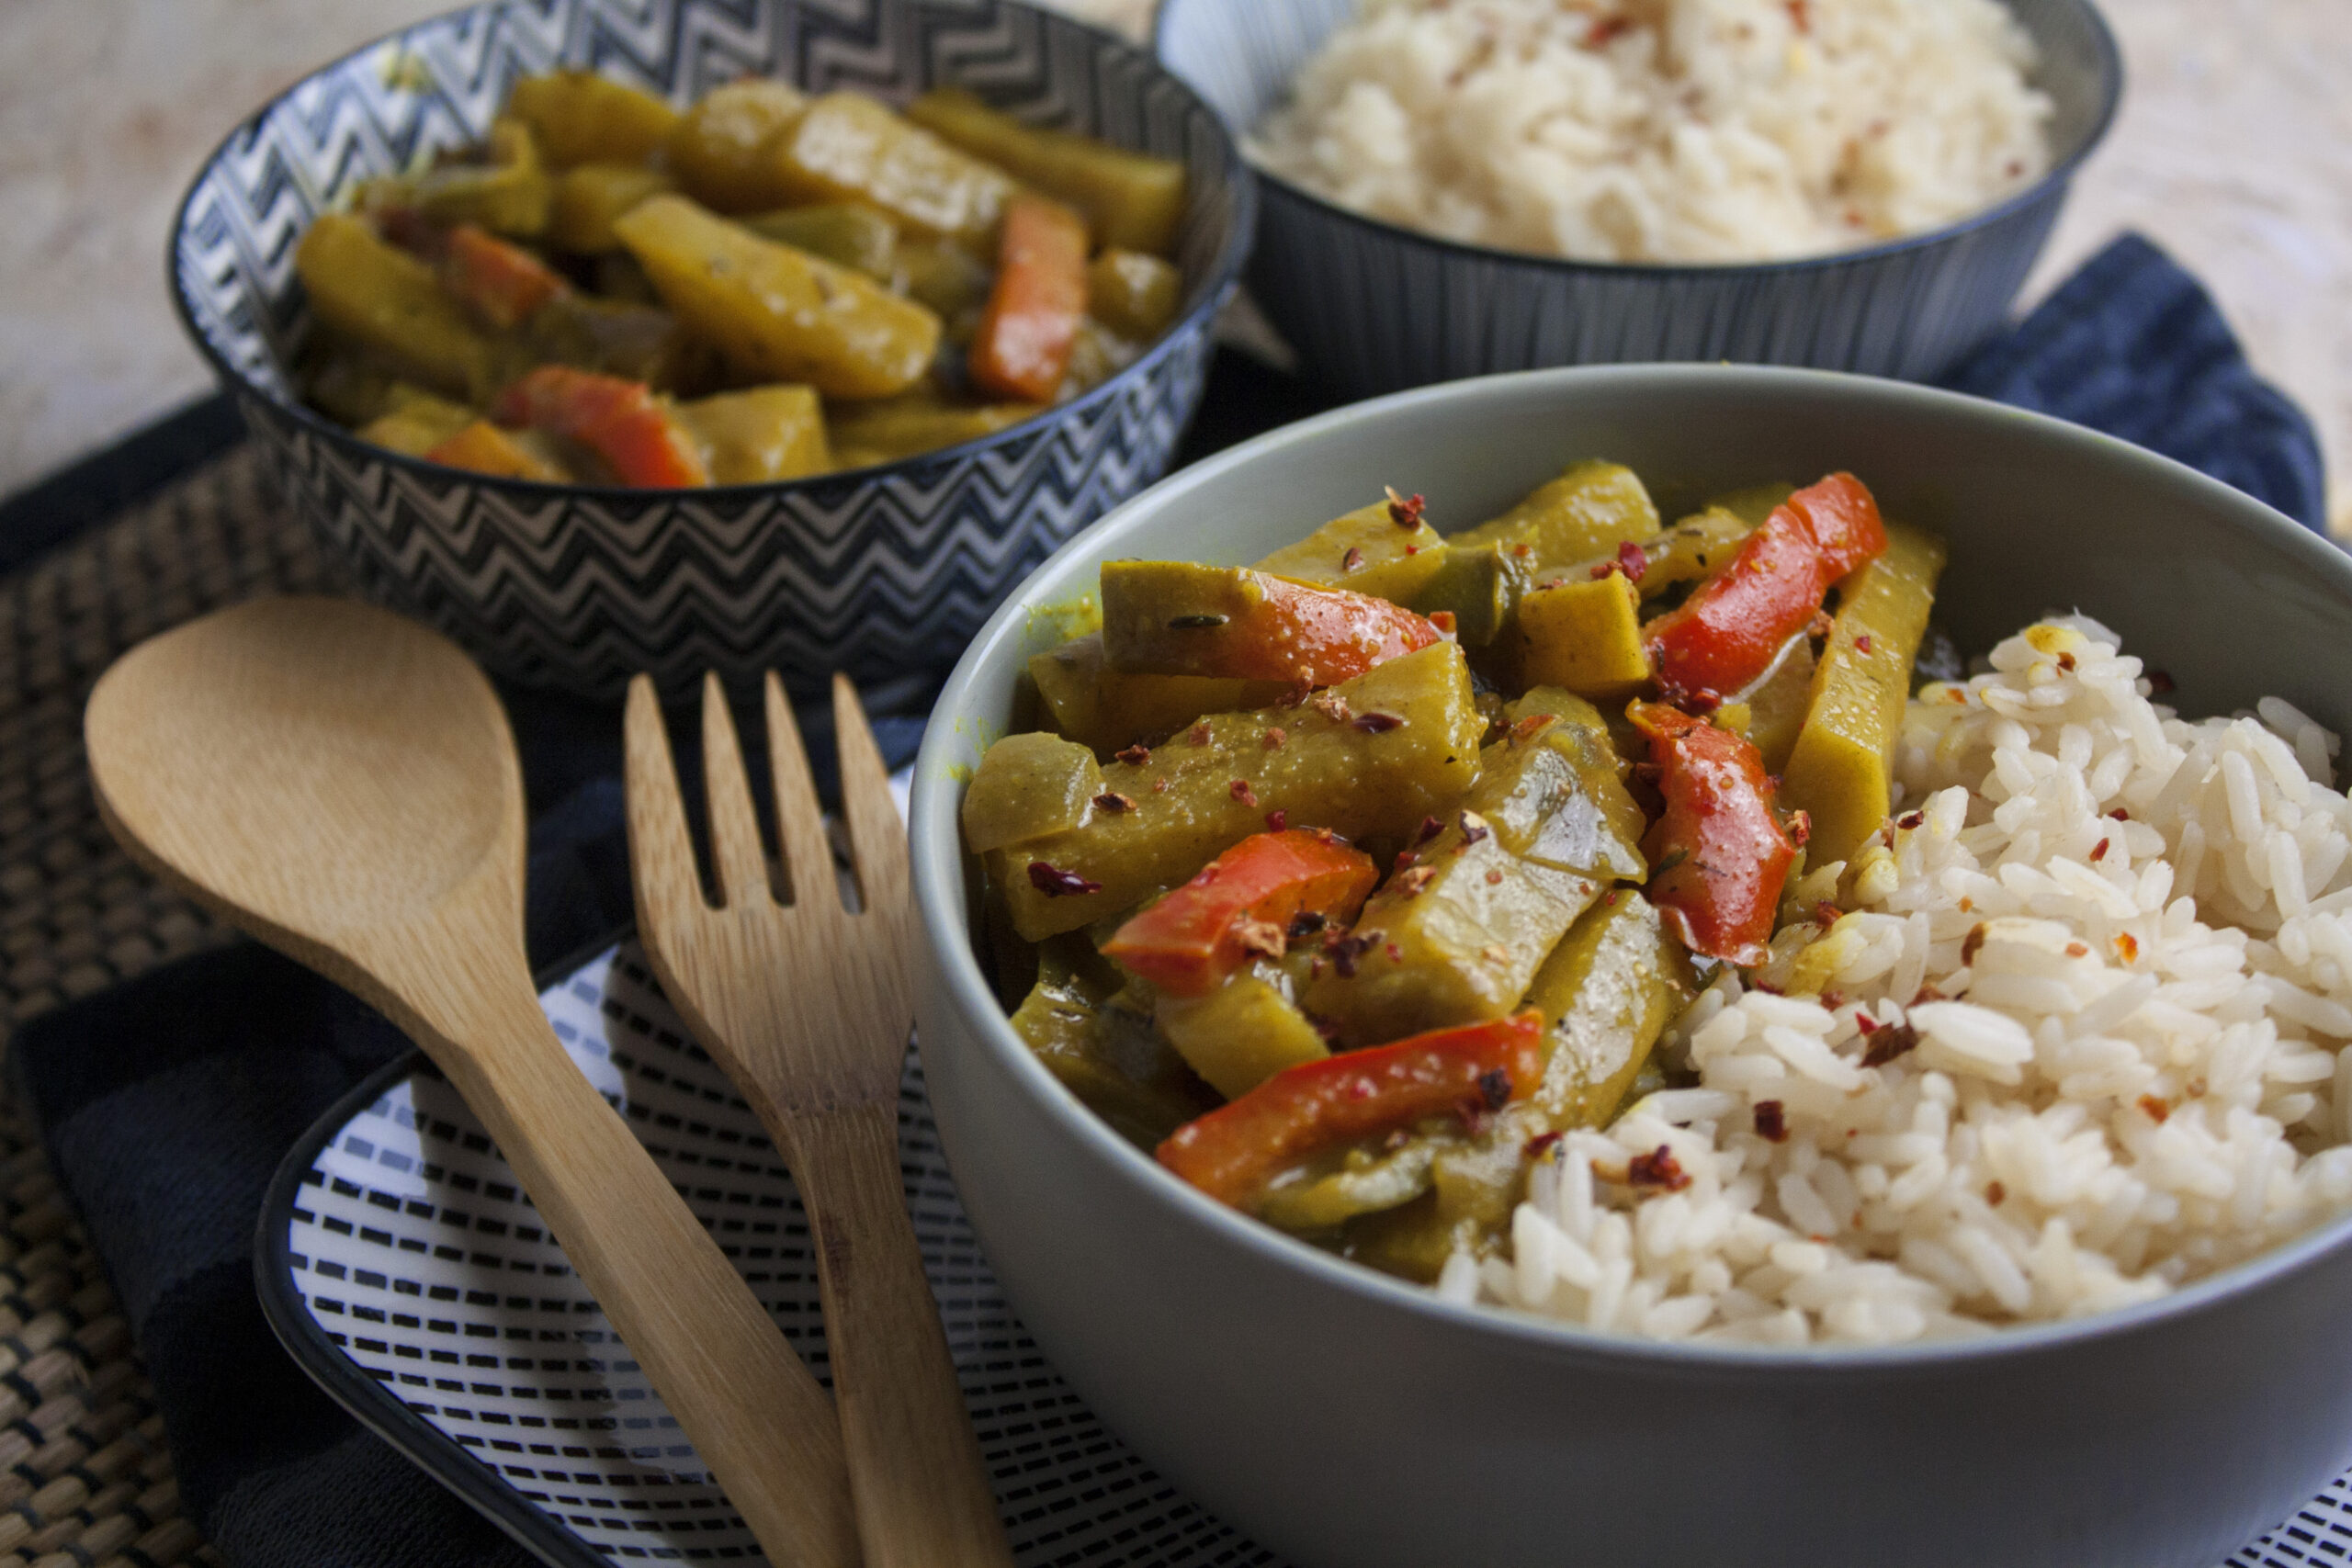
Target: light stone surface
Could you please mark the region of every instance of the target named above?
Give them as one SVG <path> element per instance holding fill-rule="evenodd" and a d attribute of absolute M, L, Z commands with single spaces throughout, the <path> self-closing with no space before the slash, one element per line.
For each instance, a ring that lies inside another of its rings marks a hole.
<path fill-rule="evenodd" d="M 308 69 L 375 36 L 446 7 L 446 0 L 7 0 L 0 6 L 0 495 L 208 389 L 209 377 L 174 320 L 164 285 L 164 244 L 175 203 L 195 168 L 235 120 Z M 2352 101 L 2334 81 L 2352 61 L 2352 0 L 2105 0 L 2126 56 L 2131 86 L 2118 126 L 2087 167 L 2030 291 L 2036 296 L 2125 226 L 2143 231 L 2208 281 L 2261 367 L 2310 410 L 2327 446 L 2337 530 L 2352 534 Z M 1148 13 L 1148 0 L 1065 0 L 1074 7 L 1135 28 Z"/>

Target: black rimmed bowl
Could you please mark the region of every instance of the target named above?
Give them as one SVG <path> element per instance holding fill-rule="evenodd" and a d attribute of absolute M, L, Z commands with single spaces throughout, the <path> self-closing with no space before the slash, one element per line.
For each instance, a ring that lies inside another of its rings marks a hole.
<path fill-rule="evenodd" d="M 1659 360 L 1724 360 L 1807 367 L 1931 380 L 1999 330 L 2056 220 L 2075 171 L 2104 134 L 2121 94 L 2122 69 L 2114 39 L 2089 0 L 2006 0 L 2040 51 L 2031 83 L 2052 97 L 2052 169 L 2030 187 L 1973 216 L 1917 236 L 1819 257 L 1747 265 L 1660 265 L 1579 262 L 1446 241 L 1344 209 L 1273 173 L 1259 171 L 1263 210 L 1249 281 L 1251 294 L 1313 374 L 1351 399 L 1475 375 L 1560 366 Z M 1354 0 L 1163 0 L 1157 24 L 1158 53 L 1240 132 L 1283 101 L 1291 79 L 1333 29 L 1355 15 Z"/>
<path fill-rule="evenodd" d="M 371 595 L 443 629 L 496 672 L 526 684 L 614 699 L 639 670 L 677 693 L 710 668 L 744 680 L 772 667 L 806 691 L 838 668 L 865 684 L 941 674 L 999 602 L 1057 545 L 1162 474 L 1202 394 L 1214 311 L 1233 288 L 1254 224 L 1254 182 L 1216 113 L 1145 54 L 1109 35 L 1014 0 L 504 0 L 425 21 L 315 72 L 240 125 L 204 165 L 179 209 L 168 261 L 184 324 L 234 398 L 285 491 Z M 1083 397 L 987 438 L 890 465 L 781 483 L 672 492 L 537 484 L 478 476 L 374 447 L 300 402 L 289 371 L 311 323 L 292 258 L 308 222 L 345 200 L 356 185 L 481 139 L 516 76 L 584 65 L 683 103 L 743 74 L 781 77 L 815 91 L 847 86 L 899 103 L 935 85 L 963 85 L 1019 117 L 1184 161 L 1191 186 L 1177 248 L 1186 292 L 1178 322 L 1134 364 Z"/>
<path fill-rule="evenodd" d="M 916 765 L 910 812 L 913 891 L 927 963 L 918 1028 L 932 1109 L 965 1208 L 1013 1308 L 1074 1388 L 1159 1472 L 1301 1568 L 1521 1568 L 1572 1563 L 1803 1568 L 1881 1562 L 1974 1568 L 2208 1568 L 2330 1482 L 2352 1455 L 2352 1217 L 2148 1304 L 1967 1340 L 1878 1348 L 1752 1349 L 1639 1341 L 1494 1308 L 1460 1306 L 1297 1242 L 1208 1200 L 1129 1145 L 1061 1088 L 1008 1025 L 976 946 L 957 810 L 970 763 L 1012 722 L 1026 658 L 1054 634 L 1042 611 L 1093 591 L 1102 560 L 1138 555 L 1247 562 L 1351 507 L 1383 479 L 1458 517 L 1491 516 L 1572 457 L 1601 455 L 1634 467 L 1673 508 L 1769 475 L 1856 471 L 1893 513 L 1942 532 L 1951 547 L 1937 614 L 1963 649 L 1981 650 L 2055 606 L 2095 615 L 2177 680 L 2182 713 L 2224 714 L 2275 692 L 2340 732 L 2352 719 L 2352 558 L 2236 491 L 2120 441 L 2013 408 L 1883 379 L 1746 366 L 1640 366 L 1544 371 L 1432 387 L 1330 412 L 1188 467 L 1065 547 L 982 632 L 942 694 Z"/>

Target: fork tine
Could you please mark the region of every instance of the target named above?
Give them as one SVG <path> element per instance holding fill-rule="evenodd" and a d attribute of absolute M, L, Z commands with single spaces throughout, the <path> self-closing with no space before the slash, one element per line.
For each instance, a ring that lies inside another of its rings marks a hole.
<path fill-rule="evenodd" d="M 907 900 L 908 868 L 906 831 L 889 790 L 888 774 L 854 689 L 845 675 L 834 674 L 832 694 L 842 785 L 842 813 L 867 912 L 896 921 L 902 919 Z"/>
<path fill-rule="evenodd" d="M 754 908 L 770 895 L 765 856 L 738 736 L 722 686 L 715 672 L 707 674 L 703 693 L 702 747 L 711 841 L 711 857 L 723 904 L 731 908 Z"/>
<path fill-rule="evenodd" d="M 631 680 L 628 692 L 625 723 L 625 800 L 632 873 L 641 925 L 650 933 L 664 929 L 652 912 L 669 916 L 706 907 L 666 729 L 651 680 L 641 673 Z"/>
<path fill-rule="evenodd" d="M 830 894 L 837 908 L 840 894 L 831 848 L 823 825 L 821 808 L 794 715 L 778 676 L 771 671 L 766 677 L 764 692 L 772 783 L 785 861 L 791 878 L 793 903 L 798 908 L 825 907 L 814 902 Z"/>

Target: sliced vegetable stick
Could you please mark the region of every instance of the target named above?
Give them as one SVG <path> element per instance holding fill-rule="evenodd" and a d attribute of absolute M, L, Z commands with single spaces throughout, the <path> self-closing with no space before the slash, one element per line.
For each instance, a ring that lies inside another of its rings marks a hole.
<path fill-rule="evenodd" d="M 503 331 L 517 326 L 568 287 L 564 279 L 528 250 L 493 236 L 471 223 L 458 225 L 449 235 L 439 270 L 443 286 L 489 326 Z"/>
<path fill-rule="evenodd" d="M 1649 739 L 1666 807 L 1643 842 L 1653 869 L 1645 893 L 1686 947 L 1695 953 L 1746 966 L 1763 962 L 1786 874 L 1796 852 L 1770 808 L 1773 790 L 1754 745 L 1738 736 L 1665 705 L 1635 702 L 1627 716 Z"/>
<path fill-rule="evenodd" d="M 1061 382 L 1087 302 L 1087 245 L 1084 221 L 1071 209 L 1047 198 L 1023 192 L 1008 204 L 1000 245 L 997 276 L 967 365 L 973 383 L 997 397 L 1039 402 L 1049 400 Z"/>
<path fill-rule="evenodd" d="M 538 429 L 586 444 L 609 464 L 621 483 L 646 488 L 687 488 L 709 484 L 709 476 L 692 437 L 656 402 L 645 384 L 560 366 L 543 366 L 525 375 L 503 392 L 492 412 L 503 423 Z"/>
<path fill-rule="evenodd" d="M 1388 601 L 1341 590 L 1317 588 L 1253 570 L 1208 567 L 1182 562 L 1110 561 L 1101 570 L 1104 649 L 1113 667 L 1133 671 L 1280 681 L 1326 686 L 1351 678 L 1383 662 L 1432 645 L 1442 635 L 1430 622 Z"/>

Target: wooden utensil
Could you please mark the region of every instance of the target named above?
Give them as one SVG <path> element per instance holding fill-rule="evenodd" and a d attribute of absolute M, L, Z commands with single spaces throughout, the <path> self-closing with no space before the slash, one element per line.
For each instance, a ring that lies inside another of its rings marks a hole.
<path fill-rule="evenodd" d="M 827 1396 L 650 1156 L 564 1052 L 537 1004 L 523 945 L 524 810 L 518 764 L 503 713 L 489 682 L 458 649 L 417 625 L 349 600 L 290 597 L 255 601 L 183 626 L 132 649 L 100 679 L 85 714 L 87 749 L 101 816 L 131 855 L 166 882 L 377 1006 L 428 1052 L 497 1141 L 548 1227 L 777 1568 L 851 1568 L 859 1559 L 837 1420 Z"/>
<path fill-rule="evenodd" d="M 775 673 L 764 687 L 770 766 L 790 906 L 776 902 L 733 722 L 717 679 L 706 682 L 702 733 L 711 851 L 720 908 L 706 900 L 654 687 L 641 675 L 630 685 L 625 723 L 628 823 L 640 938 L 664 989 L 705 1049 L 734 1080 L 784 1153 L 808 1212 L 819 1258 L 830 1354 L 861 1539 L 869 1568 L 1008 1568 L 1012 1561 L 904 1204 L 897 1140 L 898 1089 L 912 1020 L 907 842 L 881 761 L 850 684 L 837 675 L 832 692 L 845 825 L 862 909 L 846 909 L 798 730 Z"/>

